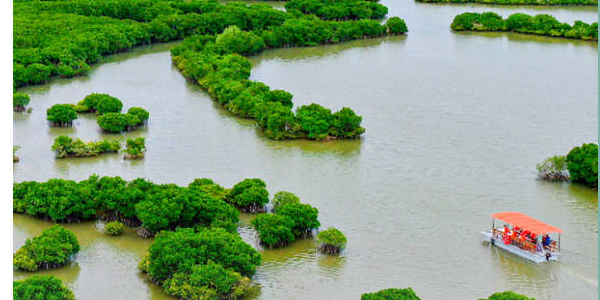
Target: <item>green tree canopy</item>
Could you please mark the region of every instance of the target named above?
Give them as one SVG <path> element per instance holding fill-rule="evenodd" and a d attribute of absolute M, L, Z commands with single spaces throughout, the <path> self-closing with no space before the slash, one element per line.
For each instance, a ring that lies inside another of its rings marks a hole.
<path fill-rule="evenodd" d="M 79 252 L 80 248 L 79 244 L 74 234 L 70 231 L 58 225 L 55 225 L 45 230 L 39 236 L 26 240 L 25 245 L 20 248 L 15 254 L 13 258 L 13 265 L 18 269 L 28 271 L 35 271 L 39 268 L 47 269 L 61 266 L 67 263 L 73 255 Z"/>
<path fill-rule="evenodd" d="M 260 242 L 271 248 L 274 247 L 283 247 L 296 239 L 292 230 L 294 223 L 289 217 L 277 214 L 259 214 L 252 222 L 252 224 L 259 234 Z"/>
<path fill-rule="evenodd" d="M 581 182 L 596 189 L 598 185 L 598 145 L 593 143 L 588 143 L 581 146 L 573 148 L 566 157 L 567 165 L 571 180 L 578 182 Z"/>
<path fill-rule="evenodd" d="M 420 300 L 420 299 L 413 290 L 409 287 L 404 289 L 392 288 L 381 290 L 377 292 L 373 293 L 366 293 L 361 295 L 361 300 Z"/>
<path fill-rule="evenodd" d="M 63 284 L 61 280 L 53 276 L 32 276 L 22 280 L 13 282 L 13 300 L 51 299 L 54 300 L 75 300 L 74 294 L 68 287 Z"/>
<path fill-rule="evenodd" d="M 74 120 L 77 119 L 77 114 L 75 110 L 72 105 L 66 104 L 55 104 L 47 110 L 47 120 L 51 122 L 54 126 L 60 126 L 71 125 Z"/>

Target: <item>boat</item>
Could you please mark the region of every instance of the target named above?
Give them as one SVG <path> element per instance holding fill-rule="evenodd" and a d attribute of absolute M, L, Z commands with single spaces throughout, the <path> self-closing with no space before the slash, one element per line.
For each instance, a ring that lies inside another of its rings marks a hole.
<path fill-rule="evenodd" d="M 482 232 L 483 240 L 495 246 L 519 256 L 537 263 L 556 261 L 561 256 L 560 247 L 560 241 L 561 229 L 542 222 L 519 212 L 501 212 L 492 215 L 492 226 L 491 230 L 486 230 Z M 496 220 L 502 221 L 505 225 L 496 229 Z M 557 241 L 550 235 L 558 235 Z"/>

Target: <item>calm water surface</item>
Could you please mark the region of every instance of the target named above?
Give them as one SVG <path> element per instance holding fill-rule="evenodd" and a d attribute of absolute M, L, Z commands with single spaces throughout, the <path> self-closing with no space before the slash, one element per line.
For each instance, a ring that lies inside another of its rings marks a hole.
<path fill-rule="evenodd" d="M 535 164 L 548 156 L 564 153 L 583 142 L 597 142 L 597 48 L 595 43 L 502 33 L 452 33 L 448 27 L 455 15 L 467 11 L 495 11 L 506 17 L 513 12 L 550 13 L 562 21 L 597 21 L 596 8 L 538 7 L 416 4 L 411 1 L 381 1 L 390 8 L 390 14 L 406 19 L 410 32 L 407 36 L 359 41 L 330 46 L 267 51 L 253 58 L 252 78 L 294 94 L 294 104 L 319 103 L 336 110 L 347 105 L 362 115 L 366 132 L 362 140 L 329 142 L 289 141 L 268 141 L 257 132 L 252 122 L 231 117 L 196 86 L 187 82 L 170 63 L 169 44 L 146 47 L 109 58 L 84 78 L 54 80 L 51 84 L 22 89 L 32 96 L 33 113 L 14 115 L 14 143 L 21 146 L 13 173 L 15 181 L 44 180 L 56 177 L 81 180 L 93 173 L 186 184 L 199 177 L 209 177 L 228 187 L 247 177 L 264 178 L 271 193 L 287 189 L 319 209 L 323 228 L 334 226 L 346 233 L 349 243 L 341 258 L 318 255 L 313 240 L 301 240 L 282 250 L 262 251 L 264 261 L 254 279 L 263 286 L 256 299 L 358 299 L 361 293 L 389 287 L 412 287 L 424 299 L 476 299 L 497 291 L 514 290 L 539 299 L 598 299 L 597 193 L 579 185 L 537 182 Z M 139 239 L 129 230 L 121 238 L 102 235 L 102 221 L 64 225 L 75 232 L 83 248 L 71 266 L 43 272 L 59 276 L 74 290 L 78 299 L 170 299 L 158 287 L 147 283 L 135 267 L 153 240 Z M 563 260 L 539 266 L 481 243 L 479 231 L 490 226 L 490 213 L 515 209 L 562 228 Z M 109 93 L 123 100 L 125 109 L 141 105 L 152 113 L 147 129 L 120 135 L 101 134 L 92 116 L 84 116 L 71 128 L 51 128 L 45 123 L 45 109 L 56 103 L 75 103 L 91 92 Z M 61 133 L 91 141 L 106 137 L 120 140 L 145 135 L 148 151 L 145 159 L 135 162 L 123 161 L 120 155 L 57 160 L 50 149 L 53 139 Z M 14 250 L 52 224 L 25 216 L 14 215 Z M 243 215 L 239 231 L 247 242 L 257 246 L 249 215 Z M 17 279 L 29 275 L 15 271 Z"/>

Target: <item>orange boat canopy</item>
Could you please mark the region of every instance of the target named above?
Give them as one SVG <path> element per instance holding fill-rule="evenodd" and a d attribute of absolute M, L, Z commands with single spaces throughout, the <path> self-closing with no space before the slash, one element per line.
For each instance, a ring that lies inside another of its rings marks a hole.
<path fill-rule="evenodd" d="M 562 230 L 556 227 L 552 226 L 540 221 L 530 217 L 522 213 L 518 212 L 502 212 L 491 215 L 493 218 L 501 220 L 507 223 L 524 229 L 539 235 L 550 233 L 562 233 Z"/>

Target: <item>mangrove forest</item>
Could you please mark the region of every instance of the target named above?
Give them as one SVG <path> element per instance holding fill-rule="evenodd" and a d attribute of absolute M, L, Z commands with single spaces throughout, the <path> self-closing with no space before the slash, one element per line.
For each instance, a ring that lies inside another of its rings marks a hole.
<path fill-rule="evenodd" d="M 512 14 L 507 19 L 503 19 L 500 15 L 492 12 L 476 13 L 471 13 L 467 12 L 456 16 L 451 25 L 452 29 L 458 31 L 507 31 L 528 34 L 575 39 L 598 41 L 598 23 L 594 22 L 590 24 L 580 21 L 575 21 L 573 25 L 562 23 L 552 16 L 547 14 L 540 14 L 533 16 L 521 13 Z"/>

